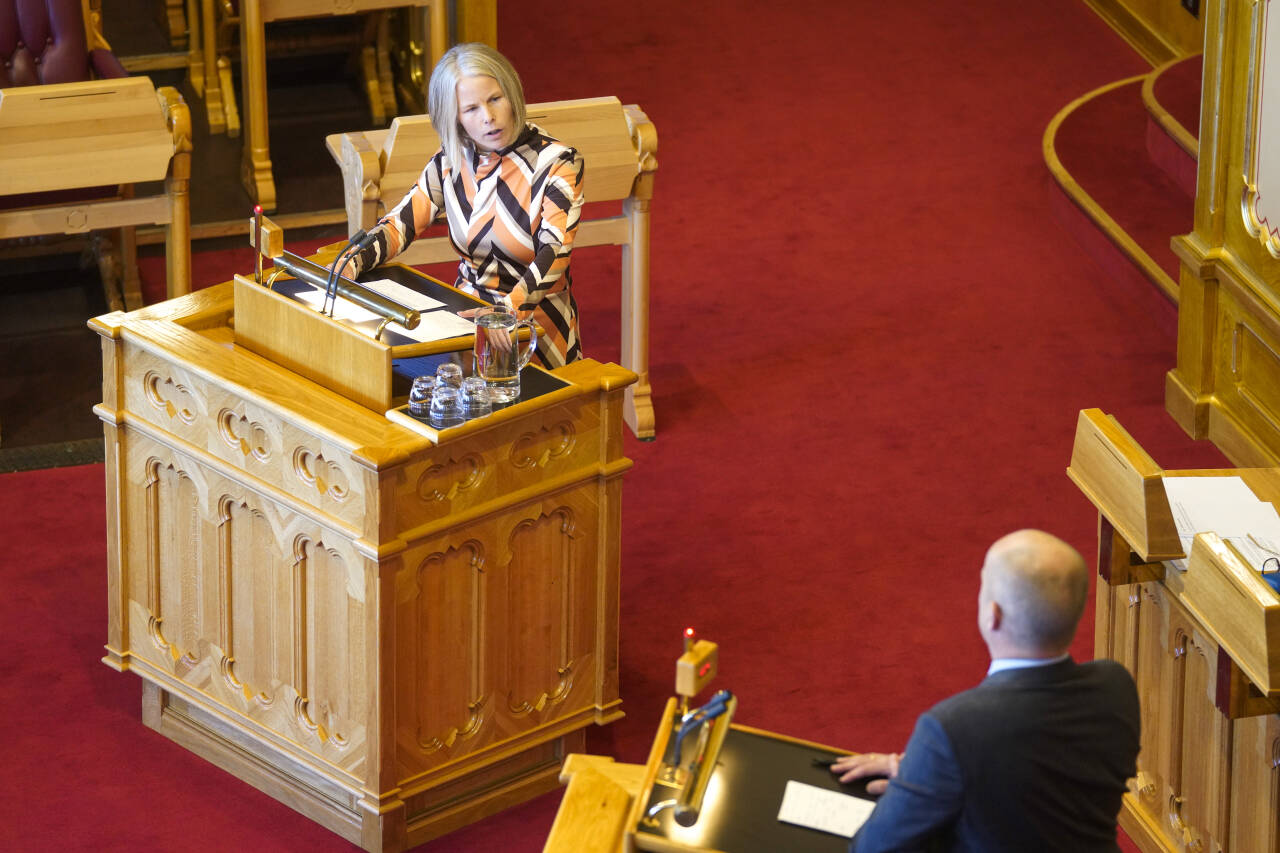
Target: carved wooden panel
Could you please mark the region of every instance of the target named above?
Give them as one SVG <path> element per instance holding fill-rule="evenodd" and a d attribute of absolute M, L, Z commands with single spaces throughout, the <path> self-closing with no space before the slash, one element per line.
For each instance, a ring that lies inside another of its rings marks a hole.
<path fill-rule="evenodd" d="M 397 717 L 400 725 L 401 755 L 419 758 L 406 763 L 415 770 L 469 748 L 483 721 L 492 716 L 491 677 L 484 664 L 485 632 L 492 629 L 484 617 L 487 579 L 490 569 L 485 548 L 475 540 L 431 553 L 397 578 L 396 640 L 397 680 Z"/>
<path fill-rule="evenodd" d="M 254 505 L 224 498 L 218 507 L 219 575 L 223 586 L 220 597 L 227 604 L 220 642 L 225 656 L 220 668 L 228 685 L 267 707 L 280 699 L 280 687 L 289 681 L 293 635 L 287 631 L 290 626 L 291 592 L 287 566 L 281 558 L 277 535 L 261 511 Z"/>
<path fill-rule="evenodd" d="M 1160 584 L 1150 583 L 1116 588 L 1125 597 L 1128 611 L 1133 614 L 1133 635 L 1136 648 L 1132 670 L 1139 690 L 1141 717 L 1141 748 L 1138 762 L 1139 770 L 1134 786 L 1138 801 L 1142 807 L 1156 822 L 1160 822 L 1170 797 L 1175 793 L 1174 783 L 1176 771 L 1173 766 L 1172 717 L 1175 703 L 1171 701 L 1178 667 L 1170 628 L 1168 595 Z"/>
<path fill-rule="evenodd" d="M 1174 635 L 1174 654 L 1181 662 L 1181 687 L 1174 696 L 1180 720 L 1173 728 L 1178 785 L 1170 801 L 1168 817 L 1175 841 L 1180 839 L 1187 851 L 1213 851 L 1225 840 L 1226 820 L 1223 812 L 1227 783 L 1226 760 L 1231 724 L 1217 709 L 1215 701 L 1218 650 L 1216 645 L 1176 603 L 1171 603 L 1171 625 Z"/>
<path fill-rule="evenodd" d="M 363 739 L 373 675 L 369 665 L 369 645 L 372 641 L 367 632 L 367 606 L 361 565 L 322 543 L 299 537 L 294 548 L 293 580 L 296 585 L 293 633 L 302 639 L 302 648 L 294 652 L 294 681 L 300 694 L 298 714 L 303 725 L 316 726 L 316 735 L 335 747 L 344 748 Z"/>
<path fill-rule="evenodd" d="M 1280 258 L 1280 208 L 1276 207 L 1280 194 L 1280 112 L 1275 103 L 1280 89 L 1280 17 L 1274 13 L 1271 0 L 1255 0 L 1251 5 L 1240 4 L 1250 19 L 1250 31 L 1248 77 L 1245 100 L 1244 152 L 1242 157 L 1245 194 L 1241 210 L 1247 230 L 1262 243 L 1272 256 Z M 1269 99 L 1264 96 L 1266 91 L 1273 92 Z"/>
<path fill-rule="evenodd" d="M 361 530 L 366 518 L 366 503 L 360 469 L 345 448 L 246 399 L 234 389 L 223 387 L 137 347 L 126 347 L 126 363 L 130 376 L 125 383 L 125 401 L 129 414 L 210 454 L 230 467 L 336 519 L 351 528 Z"/>
<path fill-rule="evenodd" d="M 577 399 L 549 408 L 540 419 L 510 422 L 437 447 L 437 452 L 407 465 L 396 492 L 396 528 L 405 530 L 462 513 L 559 480 L 571 481 L 596 476 L 603 456 L 601 426 L 598 408 Z"/>
<path fill-rule="evenodd" d="M 350 458 L 350 454 L 332 441 L 325 440 L 293 424 L 285 423 L 281 430 L 282 445 L 279 480 L 282 489 L 304 503 L 315 507 L 357 530 L 365 529 L 368 504 L 360 469 Z"/>
<path fill-rule="evenodd" d="M 136 599 L 145 607 L 144 621 L 134 621 L 140 628 L 144 623 L 150 644 L 158 653 L 152 659 L 167 667 L 181 659 L 191 663 L 198 655 L 198 647 L 207 627 L 201 623 L 203 588 L 199 562 L 192 559 L 191 545 L 201 540 L 200 494 L 188 471 L 158 459 L 147 459 L 142 497 L 147 527 L 147 536 L 138 540 L 143 547 L 144 559 L 135 569 L 142 569 L 135 578 Z M 133 642 L 146 649 L 148 644 L 138 636 Z"/>
<path fill-rule="evenodd" d="M 562 506 L 549 514 L 521 521 L 511 532 L 510 560 L 504 568 L 501 618 L 510 626 L 505 638 L 505 709 L 516 717 L 543 710 L 549 703 L 558 703 L 567 696 L 583 654 L 590 651 L 590 645 L 581 642 L 581 611 L 585 605 L 590 620 L 592 579 L 574 556 L 575 522 L 573 513 Z"/>
<path fill-rule="evenodd" d="M 1280 717 L 1273 714 L 1239 719 L 1233 722 L 1232 781 L 1230 848 L 1235 851 L 1255 851 L 1259 853 L 1280 853 L 1280 827 L 1275 818 L 1280 811 Z"/>
<path fill-rule="evenodd" d="M 396 682 L 398 759 L 407 773 L 423 772 L 570 716 L 594 713 L 595 626 L 601 619 L 595 564 L 598 540 L 590 510 L 596 486 L 593 482 L 561 495 L 558 501 L 535 501 L 410 549 L 396 583 Z M 585 511 L 592 522 L 581 529 L 578 522 Z"/>
<path fill-rule="evenodd" d="M 127 515 L 125 577 L 130 593 L 130 651 L 161 671 L 234 712 L 334 765 L 354 770 L 362 763 L 369 685 L 363 564 L 351 544 L 214 471 L 143 436 L 133 435 L 128 445 L 126 501 L 142 511 Z"/>
<path fill-rule="evenodd" d="M 1232 391 L 1239 396 L 1239 402 L 1245 406 L 1270 429 L 1280 430 L 1280 356 L 1272 342 L 1266 340 L 1248 319 L 1237 313 L 1233 301 L 1226 298 L 1223 306 L 1229 310 L 1224 314 L 1230 325 L 1226 331 L 1231 342 L 1231 360 L 1222 365 L 1230 371 L 1223 379 L 1223 387 Z"/>
<path fill-rule="evenodd" d="M 179 366 L 167 362 L 140 348 L 128 347 L 125 351 L 125 369 L 128 376 L 123 385 L 124 407 L 132 416 L 179 437 L 197 446 L 205 446 L 206 427 L 208 420 L 201 380 Z"/>

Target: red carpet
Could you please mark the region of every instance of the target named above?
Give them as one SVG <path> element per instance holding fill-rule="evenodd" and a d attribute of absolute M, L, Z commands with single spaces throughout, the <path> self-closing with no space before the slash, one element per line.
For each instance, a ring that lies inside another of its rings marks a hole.
<path fill-rule="evenodd" d="M 1203 55 L 1197 54 L 1173 64 L 1164 70 L 1156 79 L 1153 90 L 1156 99 L 1188 132 L 1198 137 L 1201 105 L 1199 96 L 1203 72 Z"/>
<path fill-rule="evenodd" d="M 1077 410 L 1094 405 L 1115 414 L 1160 463 L 1173 468 L 1223 465 L 1214 448 L 1188 441 L 1163 410 L 1163 375 L 1174 363 L 1174 335 L 1148 308 L 1120 298 L 1048 211 L 1040 137 L 1053 113 L 1083 92 L 1146 69 L 1140 59 L 1078 0 L 936 5 L 860 0 L 785 13 L 774 3 L 698 4 L 659 0 L 638 8 L 565 0 L 552 17 L 535 4 L 500 3 L 500 44 L 521 71 L 532 102 L 612 93 L 646 108 L 661 136 L 653 231 L 653 379 L 658 417 L 658 441 L 626 444 L 635 463 L 624 488 L 621 684 L 627 719 L 589 736 L 590 750 L 642 762 L 672 677 L 680 630 L 690 624 L 721 644 L 721 685 L 740 695 L 740 722 L 855 749 L 899 748 L 922 708 L 981 679 L 987 660 L 974 624 L 978 568 L 987 543 L 1013 528 L 1036 525 L 1059 533 L 1089 555 L 1095 543 L 1095 513 L 1065 476 Z M 0 477 L 0 530 L 7 552 L 3 671 L 11 761 L 0 826 L 17 849 L 346 850 L 345 842 L 141 726 L 138 681 L 99 664 L 105 633 L 103 469 L 93 466 Z M 556 792 L 422 847 L 428 851 L 540 851 L 560 797 Z M 588 354 L 609 359 L 617 351 L 617 252 L 591 250 L 574 259 Z M 201 281 L 220 281 L 249 263 L 226 256 L 195 258 Z M 1074 651 L 1092 657 L 1091 615 Z"/>

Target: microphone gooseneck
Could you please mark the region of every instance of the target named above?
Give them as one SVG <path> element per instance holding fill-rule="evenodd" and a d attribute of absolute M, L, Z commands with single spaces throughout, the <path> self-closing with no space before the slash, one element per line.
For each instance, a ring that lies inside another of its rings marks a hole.
<path fill-rule="evenodd" d="M 341 274 L 339 270 L 344 258 L 349 259 L 371 245 L 376 236 L 360 228 L 355 234 L 351 235 L 341 251 L 336 256 L 329 270 L 321 312 L 330 314 L 336 305 L 337 290 L 336 286 Z M 355 251 L 348 254 L 354 245 Z"/>

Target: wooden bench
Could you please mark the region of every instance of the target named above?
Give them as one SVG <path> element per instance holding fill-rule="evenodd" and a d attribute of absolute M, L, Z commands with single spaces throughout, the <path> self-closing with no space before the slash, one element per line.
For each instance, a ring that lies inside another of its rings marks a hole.
<path fill-rule="evenodd" d="M 142 299 L 133 252 L 133 226 L 159 224 L 166 229 L 166 287 L 170 298 L 190 292 L 190 223 L 189 188 L 191 137 L 189 109 L 173 87 L 155 88 L 149 78 L 142 76 L 0 89 L 0 138 L 6 141 L 0 152 L 0 196 L 18 197 L 14 207 L 0 210 L 0 240 L 62 234 L 83 234 L 124 227 L 123 294 L 108 293 L 112 310 L 141 308 Z M 164 181 L 163 191 L 152 195 L 135 195 L 131 184 Z M 125 192 L 81 196 L 76 193 L 104 186 L 130 188 Z M 104 273 L 104 285 L 114 288 Z M 70 193 L 49 198 L 48 193 Z"/>
<path fill-rule="evenodd" d="M 627 391 L 624 418 L 637 437 L 650 440 L 656 434 L 648 371 L 649 207 L 656 168 L 657 130 L 638 106 L 621 104 L 615 97 L 528 104 L 528 119 L 554 137 L 578 149 L 585 159 L 584 190 L 587 202 L 622 201 L 622 214 L 581 219 L 573 250 L 600 245 L 621 245 L 621 363 L 640 377 Z M 396 118 L 388 129 L 329 135 L 325 143 L 342 170 L 349 233 L 370 227 L 403 197 L 439 146 L 439 139 L 426 115 Z M 457 255 L 446 236 L 418 238 L 395 260 L 412 266 L 457 260 Z"/>

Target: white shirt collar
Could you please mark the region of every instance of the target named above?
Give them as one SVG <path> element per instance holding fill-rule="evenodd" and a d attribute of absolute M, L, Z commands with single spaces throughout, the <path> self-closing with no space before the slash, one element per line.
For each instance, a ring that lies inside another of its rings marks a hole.
<path fill-rule="evenodd" d="M 1052 665 L 1069 659 L 1070 653 L 1065 653 L 1061 656 L 1045 659 L 1011 658 L 993 659 L 986 674 L 991 675 L 1001 671 L 1007 670 L 1029 668 Z"/>

